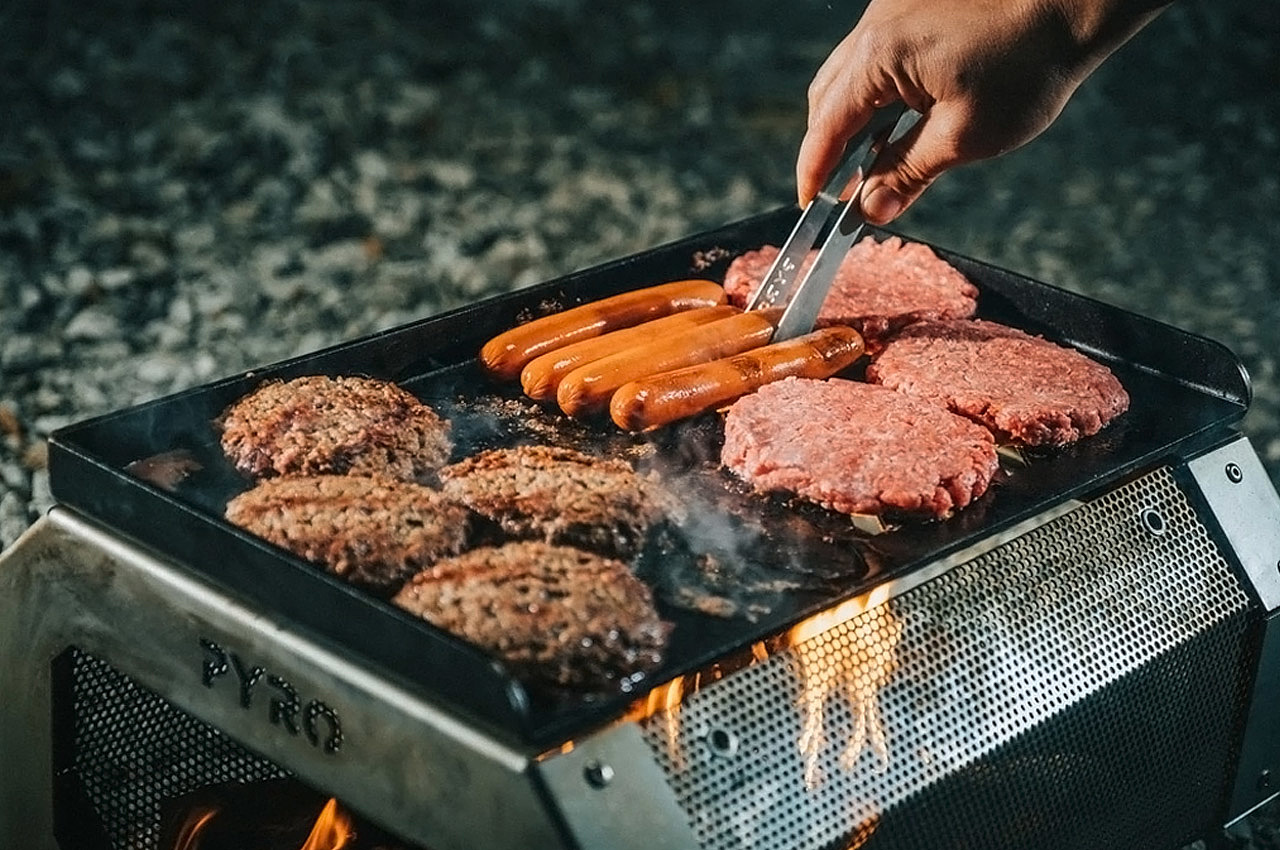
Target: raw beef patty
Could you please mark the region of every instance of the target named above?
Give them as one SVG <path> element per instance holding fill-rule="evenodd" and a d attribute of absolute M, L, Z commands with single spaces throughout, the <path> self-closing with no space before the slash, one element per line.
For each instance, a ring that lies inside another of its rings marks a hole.
<path fill-rule="evenodd" d="M 832 510 L 853 514 L 940 517 L 965 506 L 985 492 L 998 466 L 994 440 L 986 429 L 936 406 L 878 386 L 838 379 L 824 381 L 790 378 L 766 386 L 733 404 L 726 417 L 722 464 L 760 492 L 788 492 Z"/>
<path fill-rule="evenodd" d="M 935 402 L 992 429 L 999 439 L 1034 446 L 1060 446 L 1093 434 L 1129 408 L 1129 396 L 1110 369 L 1076 351 L 991 321 L 931 321 L 914 325 L 890 340 L 867 370 L 867 379 L 919 399 Z"/>
<path fill-rule="evenodd" d="M 978 290 L 961 273 L 940 258 L 926 245 L 890 237 L 881 242 L 867 236 L 852 247 L 841 265 L 817 320 L 818 326 L 845 325 L 855 328 L 862 334 L 870 351 L 875 351 L 886 336 L 910 323 L 927 319 L 964 318 L 974 314 Z M 725 288 L 732 302 L 743 307 L 757 289 L 780 250 L 775 246 L 768 245 L 737 257 L 726 271 Z M 807 269 L 816 254 L 810 253 L 803 267 Z"/>

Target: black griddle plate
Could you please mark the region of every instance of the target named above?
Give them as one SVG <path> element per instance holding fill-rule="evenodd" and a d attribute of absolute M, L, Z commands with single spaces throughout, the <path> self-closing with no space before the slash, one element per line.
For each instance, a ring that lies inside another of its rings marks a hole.
<path fill-rule="evenodd" d="M 647 689 L 680 674 L 691 673 L 884 580 L 913 570 L 1071 498 L 1086 497 L 1156 464 L 1190 456 L 1230 436 L 1251 399 L 1247 376 L 1232 352 L 1210 340 L 943 250 L 938 251 L 980 287 L 979 314 L 1082 349 L 1111 366 L 1131 395 L 1131 410 L 1102 433 L 1059 451 L 1033 453 L 1025 466 L 1012 466 L 984 498 L 947 521 L 907 526 L 872 538 L 852 530 L 847 519 L 818 509 L 751 496 L 718 469 L 720 420 L 712 414 L 646 436 L 626 436 L 606 421 L 579 424 L 531 404 L 512 387 L 492 383 L 476 368 L 474 355 L 486 339 L 528 317 L 638 287 L 696 275 L 721 279 L 732 255 L 785 238 L 797 212 L 790 207 L 431 318 L 61 429 L 50 438 L 51 483 L 54 497 L 167 556 L 257 607 L 287 619 L 509 740 L 533 747 L 549 746 L 607 722 Z M 656 587 L 662 612 L 676 624 L 666 664 L 630 692 L 609 695 L 549 694 L 526 688 L 491 657 L 227 523 L 221 516 L 227 499 L 248 486 L 224 460 L 211 422 L 231 403 L 266 379 L 316 374 L 364 374 L 398 382 L 453 419 L 457 459 L 481 448 L 545 441 L 627 459 L 658 477 L 677 498 L 672 521 L 656 530 L 635 568 Z M 203 467 L 171 493 L 124 471 L 128 463 L 172 450 L 190 451 Z"/>

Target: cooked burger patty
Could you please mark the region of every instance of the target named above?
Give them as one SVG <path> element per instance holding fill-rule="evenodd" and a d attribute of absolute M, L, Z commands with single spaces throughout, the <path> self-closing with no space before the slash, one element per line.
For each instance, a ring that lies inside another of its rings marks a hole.
<path fill-rule="evenodd" d="M 270 381 L 229 407 L 220 419 L 222 449 L 240 472 L 255 478 L 294 474 L 387 475 L 408 481 L 433 471 L 446 462 L 451 449 L 449 423 L 407 391 L 390 382 L 360 377 L 307 376 L 284 382 Z"/>
<path fill-rule="evenodd" d="M 837 379 L 824 381 L 791 378 L 765 386 L 731 406 L 726 417 L 722 464 L 760 492 L 787 491 L 832 510 L 854 514 L 942 516 L 984 494 L 997 467 L 994 439 L 986 429 L 936 406 L 878 386 Z"/>
<path fill-rule="evenodd" d="M 226 510 L 227 520 L 306 559 L 326 566 L 329 571 L 376 593 L 390 596 L 407 578 L 441 558 L 460 552 L 467 538 L 470 511 L 441 494 L 420 485 L 387 478 L 327 475 L 302 477 L 294 476 L 265 480 L 229 501 Z"/>
<path fill-rule="evenodd" d="M 891 333 L 911 323 L 927 319 L 962 318 L 972 316 L 976 308 L 977 289 L 960 272 L 938 257 L 928 245 L 903 241 L 894 235 L 879 243 L 872 237 L 866 237 L 853 246 L 842 263 L 817 319 L 818 326 L 847 325 L 859 330 L 872 352 Z M 735 258 L 727 270 L 724 285 L 731 301 L 743 307 L 759 286 L 780 251 L 776 246 L 767 245 Z M 801 268 L 808 269 L 817 254 L 812 251 Z"/>
<path fill-rule="evenodd" d="M 994 430 L 999 438 L 1033 446 L 1066 444 L 1094 433 L 1129 408 L 1129 396 L 1111 370 L 1077 351 L 996 323 L 978 320 L 926 322 L 910 327 L 889 342 L 867 370 L 867 379 L 914 397 L 938 403 Z"/>
<path fill-rule="evenodd" d="M 551 685 L 598 690 L 630 686 L 638 675 L 661 664 L 669 629 L 656 612 L 651 592 L 622 562 L 573 548 L 525 540 L 496 547 L 483 547 L 443 561 L 414 576 L 393 599 L 395 604 L 500 656 L 518 673 Z"/>
<path fill-rule="evenodd" d="M 571 545 L 628 559 L 639 550 L 648 529 L 657 518 L 658 508 L 648 488 L 625 461 L 595 458 L 574 450 L 545 446 L 525 446 L 485 451 L 439 471 L 444 493 L 494 522 L 510 537 Z"/>

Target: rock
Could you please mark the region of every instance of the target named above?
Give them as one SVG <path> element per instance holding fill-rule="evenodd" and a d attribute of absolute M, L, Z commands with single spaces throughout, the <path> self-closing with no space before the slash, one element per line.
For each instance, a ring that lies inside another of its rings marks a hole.
<path fill-rule="evenodd" d="M 11 490 L 0 495 L 0 549 L 6 548 L 13 543 L 25 532 L 29 525 L 27 501 L 19 490 Z"/>
<path fill-rule="evenodd" d="M 169 270 L 170 261 L 168 253 L 156 242 L 149 240 L 140 240 L 131 245 L 128 254 L 130 261 L 140 274 L 147 277 L 154 277 L 162 275 Z M 108 288 L 104 281 L 103 287 Z"/>
<path fill-rule="evenodd" d="M 32 519 L 44 513 L 56 503 L 50 489 L 48 470 L 42 470 L 33 471 L 31 482 L 31 496 L 28 517 Z"/>
<path fill-rule="evenodd" d="M 0 367 L 5 371 L 13 373 L 34 368 L 40 364 L 37 342 L 36 338 L 29 335 L 15 334 L 0 344 Z"/>
<path fill-rule="evenodd" d="M 85 91 L 85 84 L 83 76 L 74 69 L 67 67 L 62 67 L 49 79 L 48 88 L 50 96 L 62 100 L 69 100 L 80 96 Z"/>
<path fill-rule="evenodd" d="M 125 267 L 106 269 L 99 276 L 98 281 L 103 290 L 110 292 L 126 288 L 134 282 L 137 276 L 135 269 Z"/>
<path fill-rule="evenodd" d="M 43 412 L 47 412 L 64 408 L 66 401 L 62 394 L 51 385 L 43 384 L 38 387 L 28 400 L 32 409 Z"/>
<path fill-rule="evenodd" d="M 175 247 L 181 255 L 195 254 L 203 252 L 214 246 L 217 234 L 212 222 L 200 221 L 180 228 L 175 233 L 173 238 Z"/>
<path fill-rule="evenodd" d="M 466 190 L 474 184 L 476 179 L 475 168 L 466 162 L 457 160 L 433 160 L 423 162 L 421 166 L 422 173 L 429 177 L 443 189 L 454 191 Z"/>
<path fill-rule="evenodd" d="M 21 460 L 23 466 L 32 471 L 46 470 L 48 466 L 48 443 L 44 439 L 31 444 L 23 454 Z"/>
<path fill-rule="evenodd" d="M 89 294 L 95 285 L 94 275 L 90 269 L 82 265 L 76 265 L 68 271 L 65 280 L 65 291 L 72 296 L 82 298 Z"/>
<path fill-rule="evenodd" d="M 23 430 L 22 423 L 13 404 L 6 402 L 0 402 L 0 435 L 7 436 L 21 436 Z"/>
<path fill-rule="evenodd" d="M 72 341 L 95 341 L 111 339 L 120 335 L 120 322 L 116 317 L 104 308 L 92 305 L 75 314 L 67 324 L 63 332 L 65 339 Z"/>
<path fill-rule="evenodd" d="M 367 149 L 362 151 L 356 156 L 355 161 L 357 172 L 363 180 L 375 183 L 385 182 L 390 177 L 391 169 L 385 156 L 376 150 Z"/>
<path fill-rule="evenodd" d="M 32 434 L 46 437 L 55 431 L 71 424 L 80 417 L 69 414 L 50 414 L 36 417 L 32 423 Z"/>
<path fill-rule="evenodd" d="M 138 364 L 135 371 L 140 380 L 158 387 L 170 385 L 179 369 L 179 363 L 175 358 L 157 355 L 143 358 Z"/>
<path fill-rule="evenodd" d="M 21 462 L 8 462 L 0 454 L 0 492 L 11 491 L 29 492 L 30 486 L 30 471 Z"/>

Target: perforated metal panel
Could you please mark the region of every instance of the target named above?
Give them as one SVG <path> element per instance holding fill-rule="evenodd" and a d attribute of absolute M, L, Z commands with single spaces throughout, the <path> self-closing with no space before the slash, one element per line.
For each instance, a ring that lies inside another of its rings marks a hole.
<path fill-rule="evenodd" d="M 94 656 L 72 648 L 58 662 L 64 665 L 65 691 L 55 694 L 55 712 L 67 722 L 70 741 L 63 741 L 67 764 L 60 765 L 59 782 L 79 789 L 76 797 L 92 808 L 110 850 L 158 850 L 161 825 L 161 802 L 205 787 L 234 782 L 248 783 L 287 776 L 288 772 L 244 750 L 214 728 L 190 716 Z M 65 810 L 56 814 L 77 835 L 85 834 L 84 812 Z"/>
<path fill-rule="evenodd" d="M 1249 609 L 1246 594 L 1167 469 L 1146 475 L 863 613 L 687 696 L 682 704 L 645 721 L 643 730 L 706 850 L 828 850 L 853 846 L 930 847 L 1174 847 L 1197 836 L 1220 813 L 1244 688 L 1242 663 Z"/>

